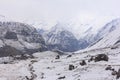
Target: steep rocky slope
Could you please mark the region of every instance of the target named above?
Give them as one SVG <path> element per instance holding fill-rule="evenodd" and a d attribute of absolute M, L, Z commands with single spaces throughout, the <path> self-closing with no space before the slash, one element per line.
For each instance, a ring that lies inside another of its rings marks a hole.
<path fill-rule="evenodd" d="M 1 56 L 3 54 L 5 50 L 10 50 L 8 52 L 10 52 L 9 54 L 14 53 L 14 51 L 18 50 L 17 52 L 25 53 L 29 53 L 27 54 L 32 53 L 38 51 L 43 51 L 47 49 L 45 45 L 45 42 L 42 36 L 37 32 L 35 28 L 34 28 L 29 25 L 21 23 L 15 22 L 0 22 L 0 50 L 3 50 L 1 51 L 0 52 Z M 8 49 L 7 45 L 8 46 L 9 46 L 10 49 Z M 11 52 L 11 50 L 12 49 L 12 50 Z"/>

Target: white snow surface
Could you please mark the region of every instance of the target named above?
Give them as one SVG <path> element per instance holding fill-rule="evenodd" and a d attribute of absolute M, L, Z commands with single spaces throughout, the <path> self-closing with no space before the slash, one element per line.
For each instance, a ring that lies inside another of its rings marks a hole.
<path fill-rule="evenodd" d="M 61 80 L 116 80 L 116 76 L 112 76 L 111 73 L 113 72 L 105 70 L 105 68 L 109 65 L 111 65 L 117 72 L 120 67 L 120 46 L 118 46 L 118 47 L 114 49 L 108 48 L 104 48 L 93 50 L 82 52 L 77 54 L 73 54 L 72 57 L 66 57 L 69 55 L 62 55 L 61 54 L 60 59 L 55 59 L 56 55 L 58 55 L 58 53 L 53 52 L 49 51 L 43 52 L 38 52 L 32 55 L 36 57 L 33 59 L 22 60 L 18 61 L 14 61 L 10 64 L 0 64 L 0 80 L 36 80 L 59 80 L 58 78 L 66 76 L 65 77 L 65 78 Z M 88 59 L 90 59 L 90 55 L 91 56 L 103 53 L 109 56 L 109 61 L 107 62 L 103 61 L 97 62 L 91 61 L 93 62 L 88 63 Z M 87 65 L 83 66 L 82 66 L 79 64 L 81 60 L 85 60 L 87 63 Z M 70 64 L 71 64 L 75 66 L 75 69 L 70 71 L 69 68 L 68 70 Z M 34 77 L 33 79 L 30 77 Z M 30 79 L 27 79 L 28 78 Z"/>

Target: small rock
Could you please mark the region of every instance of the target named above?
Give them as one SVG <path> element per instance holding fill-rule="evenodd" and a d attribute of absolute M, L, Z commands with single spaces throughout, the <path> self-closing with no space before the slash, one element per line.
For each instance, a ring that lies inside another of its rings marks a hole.
<path fill-rule="evenodd" d="M 65 79 L 65 76 L 61 77 L 57 78 L 59 79 Z"/>
<path fill-rule="evenodd" d="M 112 70 L 112 69 L 111 65 L 109 65 L 104 69 L 107 70 Z"/>
<path fill-rule="evenodd" d="M 90 62 L 94 60 L 94 56 L 90 56 L 92 57 L 87 61 Z"/>
<path fill-rule="evenodd" d="M 84 61 L 83 59 L 81 63 L 80 61 L 80 65 L 82 66 L 86 65 L 85 59 Z"/>
<path fill-rule="evenodd" d="M 114 75 L 117 75 L 117 71 L 114 71 L 110 74 Z"/>
<path fill-rule="evenodd" d="M 74 65 L 69 65 L 69 70 L 71 70 L 75 69 Z"/>
<path fill-rule="evenodd" d="M 55 59 L 60 59 L 60 56 L 58 54 Z"/>
<path fill-rule="evenodd" d="M 72 55 L 68 55 L 67 58 L 72 57 Z"/>
<path fill-rule="evenodd" d="M 120 77 L 120 68 L 117 73 L 116 79 L 119 79 Z"/>

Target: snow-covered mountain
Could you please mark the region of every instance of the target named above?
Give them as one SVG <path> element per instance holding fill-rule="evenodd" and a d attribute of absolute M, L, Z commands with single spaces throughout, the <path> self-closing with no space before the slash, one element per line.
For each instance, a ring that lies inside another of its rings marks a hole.
<path fill-rule="evenodd" d="M 101 28 L 95 37 L 96 41 L 92 46 L 92 47 L 97 48 L 98 48 L 102 47 L 100 48 L 112 46 L 119 43 L 120 39 L 120 19 L 116 19 L 114 20 L 113 20 L 107 24 L 102 28 Z"/>
<path fill-rule="evenodd" d="M 16 52 L 15 54 L 17 54 L 17 52 L 26 53 L 32 53 L 37 51 L 41 51 L 46 49 L 45 42 L 43 38 L 37 31 L 34 27 L 29 26 L 29 25 L 17 22 L 0 22 L 0 55 L 4 54 L 3 55 L 5 54 L 3 53 L 9 53 L 7 54 L 6 55 Z"/>
<path fill-rule="evenodd" d="M 85 31 L 81 36 L 79 40 L 79 44 L 82 50 L 83 49 L 84 49 L 90 45 L 95 41 L 95 38 L 94 38 L 96 34 L 93 32 L 93 28 L 91 27 Z"/>
<path fill-rule="evenodd" d="M 79 46 L 78 41 L 73 34 L 69 31 L 64 28 L 66 27 L 64 27 L 60 24 L 59 23 L 57 24 L 53 27 L 51 29 L 49 32 L 45 33 L 47 35 L 44 35 L 45 41 L 46 39 L 46 44 L 47 44 L 49 49 L 59 49 L 60 50 L 69 52 L 70 51 L 74 51 L 79 49 Z"/>
<path fill-rule="evenodd" d="M 88 30 L 81 31 L 81 28 L 80 31 L 78 29 L 77 32 L 78 30 L 81 34 L 82 35 L 78 36 L 71 30 L 73 29 L 72 26 L 74 27 L 73 25 L 62 23 L 57 23 L 56 25 L 51 28 L 52 29 L 45 31 L 47 30 L 39 29 L 38 28 L 38 32 L 42 35 L 46 42 L 46 44 L 48 44 L 49 49 L 58 49 L 64 51 L 73 51 L 86 48 L 87 47 L 93 43 L 95 41 L 94 36 L 96 35 L 94 31 L 93 32 L 93 27 L 89 27 L 89 25 L 85 25 L 84 24 L 84 28 L 86 26 L 88 27 L 86 29 Z M 83 27 L 83 26 L 82 24 L 81 26 Z M 84 33 L 81 33 L 82 32 Z"/>

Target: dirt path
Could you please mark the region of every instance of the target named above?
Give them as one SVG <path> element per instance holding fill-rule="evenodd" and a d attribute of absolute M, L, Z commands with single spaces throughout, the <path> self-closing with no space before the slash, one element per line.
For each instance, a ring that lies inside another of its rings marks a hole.
<path fill-rule="evenodd" d="M 30 78 L 28 77 L 25 78 L 28 80 L 35 80 L 37 77 L 38 76 L 34 73 L 35 71 L 33 67 L 33 64 L 38 61 L 34 60 L 31 60 L 30 64 L 28 65 L 31 76 Z"/>

